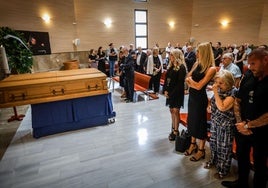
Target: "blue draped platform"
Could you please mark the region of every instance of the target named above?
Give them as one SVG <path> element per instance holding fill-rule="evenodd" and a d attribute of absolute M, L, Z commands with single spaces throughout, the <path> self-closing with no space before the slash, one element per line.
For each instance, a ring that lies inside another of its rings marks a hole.
<path fill-rule="evenodd" d="M 33 137 L 36 138 L 62 132 L 103 125 L 107 125 L 109 123 L 109 119 L 115 117 L 116 114 L 113 110 L 113 106 L 111 98 L 111 93 L 107 94 L 67 100 L 36 104 L 31 104 L 32 115 L 32 119 Z"/>

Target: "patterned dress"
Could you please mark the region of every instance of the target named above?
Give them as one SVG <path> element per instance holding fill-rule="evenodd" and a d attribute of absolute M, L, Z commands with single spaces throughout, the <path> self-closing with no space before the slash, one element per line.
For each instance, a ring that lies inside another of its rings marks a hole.
<path fill-rule="evenodd" d="M 214 95 L 211 99 L 211 126 L 210 130 L 211 134 L 210 142 L 211 156 L 210 163 L 214 164 L 216 167 L 219 173 L 223 175 L 227 175 L 229 173 L 231 165 L 232 155 L 232 145 L 234 136 L 235 122 L 235 118 L 233 108 L 230 109 L 226 111 L 220 111 L 217 107 L 215 103 L 215 100 Z M 234 97 L 235 97 L 236 89 L 234 88 L 230 90 L 225 92 L 223 92 L 219 91 L 219 95 L 221 99 L 223 99 L 229 96 Z"/>

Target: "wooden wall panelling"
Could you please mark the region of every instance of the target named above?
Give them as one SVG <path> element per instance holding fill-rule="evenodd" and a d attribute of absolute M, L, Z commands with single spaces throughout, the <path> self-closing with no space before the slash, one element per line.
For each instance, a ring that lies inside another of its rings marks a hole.
<path fill-rule="evenodd" d="M 193 11 L 193 24 L 199 24 L 199 27 L 194 27 L 193 25 L 192 33 L 196 38 L 198 42 L 209 41 L 214 42 L 221 41 L 224 45 L 231 44 L 235 43 L 239 45 L 248 42 L 252 44 L 257 44 L 259 35 L 260 25 L 263 18 L 262 14 L 263 10 L 264 0 L 249 1 L 251 0 L 238 1 L 234 1 L 228 2 L 222 1 L 216 0 L 218 1 L 209 0 L 211 1 L 204 1 L 194 0 Z M 219 21 L 224 18 L 228 18 L 230 22 L 229 26 L 223 29 Z"/>
<path fill-rule="evenodd" d="M 87 52 L 91 47 L 95 49 L 102 45 L 106 50 L 110 42 L 114 42 L 117 47 L 134 43 L 134 9 L 147 9 L 149 21 L 149 39 L 148 44 L 151 48 L 157 41 L 163 49 L 169 41 L 173 44 L 178 43 L 182 45 L 192 36 L 196 39 L 195 46 L 198 42 L 209 41 L 214 42 L 221 41 L 225 45 L 232 43 L 240 44 L 247 42 L 254 44 L 267 44 L 268 16 L 268 0 L 225 1 L 217 0 L 192 0 L 188 1 L 178 0 L 150 0 L 145 3 L 139 3 L 133 0 L 119 0 L 115 1 L 99 0 L 67 0 L 63 1 L 57 0 L 29 0 L 25 1 L 15 0 L 0 0 L 0 26 L 7 26 L 11 28 L 19 30 L 42 31 L 49 32 L 52 53 L 56 54 L 64 52 Z M 42 57 L 46 60 L 50 58 L 53 65 L 40 65 L 40 67 L 50 69 L 61 65 L 54 56 L 52 57 L 40 56 L 37 60 L 41 62 Z M 47 11 L 52 17 L 50 24 L 46 24 L 41 20 L 41 14 Z M 225 29 L 222 28 L 219 22 L 222 17 L 227 17 L 231 20 L 229 27 Z M 103 22 L 106 17 L 110 17 L 113 22 L 110 30 L 104 26 Z M 71 42 L 76 38 L 80 38 L 81 42 L 79 46 L 75 47 Z M 175 21 L 175 28 L 171 30 L 168 25 L 168 19 Z M 83 64 L 86 59 L 87 53 L 83 54 Z M 77 57 L 68 55 L 69 58 Z M 62 57 L 61 60 L 69 60 Z M 51 63 L 44 60 L 45 63 Z M 198 27 L 194 26 L 198 23 Z"/>

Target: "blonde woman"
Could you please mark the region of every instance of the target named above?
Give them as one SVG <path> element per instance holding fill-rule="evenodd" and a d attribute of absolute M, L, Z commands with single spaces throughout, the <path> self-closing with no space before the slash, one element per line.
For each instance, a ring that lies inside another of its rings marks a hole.
<path fill-rule="evenodd" d="M 163 90 L 164 94 L 166 98 L 166 105 L 169 106 L 170 111 L 171 115 L 172 125 L 172 130 L 169 136 L 169 141 L 174 141 L 178 133 L 179 123 L 180 119 L 179 118 L 180 109 L 183 105 L 184 101 L 184 83 L 186 75 L 186 67 L 184 59 L 184 56 L 181 50 L 177 49 L 172 49 L 169 57 L 170 61 L 165 80 Z"/>
<path fill-rule="evenodd" d="M 189 89 L 188 112 L 188 120 L 187 118 L 188 129 L 191 136 L 191 142 L 190 147 L 186 150 L 185 155 L 188 156 L 196 152 L 195 155 L 190 158 L 191 161 L 198 161 L 202 158 L 205 159 L 205 151 L 204 147 L 207 136 L 207 111 L 208 99 L 207 95 L 206 90 L 207 85 L 214 76 L 216 72 L 215 62 L 211 44 L 208 42 L 204 43 L 200 43 L 198 47 L 196 52 L 197 62 L 193 66 L 193 67 L 187 76 L 186 81 L 188 85 Z M 196 140 L 199 139 L 199 146 L 197 145 Z"/>
<path fill-rule="evenodd" d="M 211 124 L 210 133 L 211 131 L 210 143 L 211 157 L 204 167 L 208 169 L 215 165 L 218 172 L 213 176 L 218 179 L 222 179 L 228 175 L 230 171 L 232 156 L 232 146 L 234 135 L 235 123 L 235 119 L 233 107 L 235 98 L 235 95 L 237 90 L 234 86 L 235 80 L 231 72 L 227 70 L 220 70 L 214 78 L 214 83 L 212 89 L 214 94 L 211 100 Z"/>

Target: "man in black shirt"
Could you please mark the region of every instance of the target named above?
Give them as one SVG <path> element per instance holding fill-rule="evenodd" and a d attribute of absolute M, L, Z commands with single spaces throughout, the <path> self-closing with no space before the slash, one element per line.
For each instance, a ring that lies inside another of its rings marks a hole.
<path fill-rule="evenodd" d="M 248 59 L 249 71 L 245 73 L 245 74 L 241 81 L 239 90 L 236 97 L 234 105 L 234 109 L 236 120 L 236 130 L 235 137 L 237 145 L 238 175 L 238 180 L 234 181 L 223 181 L 221 185 L 231 188 L 249 188 L 248 181 L 250 169 L 250 155 L 249 155 L 251 147 L 253 147 L 254 171 L 255 171 L 254 175 L 253 184 L 254 188 L 266 188 L 267 182 L 267 166 L 268 146 L 267 142 L 268 130 L 268 51 L 259 48 L 254 50 L 249 54 Z"/>
<path fill-rule="evenodd" d="M 109 75 L 110 77 L 114 77 L 115 75 L 115 62 L 116 62 L 118 58 L 117 54 L 117 50 L 114 48 L 114 44 L 112 42 L 111 44 L 110 42 L 108 51 L 109 65 Z"/>
<path fill-rule="evenodd" d="M 215 65 L 218 66 L 220 65 L 223 52 L 222 48 L 221 47 L 221 42 L 217 42 L 216 44 L 215 51 L 215 55 L 214 53 L 215 57 Z"/>
<path fill-rule="evenodd" d="M 129 51 L 126 46 L 122 49 L 124 58 L 122 65 L 122 68 L 125 75 L 125 84 L 124 88 L 126 93 L 126 103 L 133 102 L 134 92 L 134 61 L 133 56 L 135 53 L 133 50 L 130 54 Z"/>

